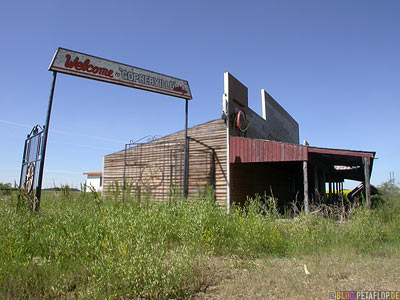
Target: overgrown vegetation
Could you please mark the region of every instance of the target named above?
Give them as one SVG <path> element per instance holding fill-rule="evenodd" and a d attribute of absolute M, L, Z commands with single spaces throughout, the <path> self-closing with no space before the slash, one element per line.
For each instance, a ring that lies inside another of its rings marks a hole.
<path fill-rule="evenodd" d="M 206 196 L 188 200 L 176 199 L 165 204 L 157 204 L 146 201 L 139 202 L 134 199 L 102 199 L 98 193 L 76 193 L 65 187 L 60 191 L 45 191 L 40 212 L 34 215 L 26 210 L 16 208 L 16 195 L 2 195 L 0 204 L 0 299 L 179 299 L 188 298 L 208 284 L 214 272 L 209 262 L 218 257 L 234 257 L 250 259 L 266 259 L 274 257 L 300 257 L 309 253 L 326 254 L 334 252 L 344 253 L 349 252 L 365 255 L 390 255 L 391 251 L 400 245 L 400 194 L 398 186 L 385 184 L 381 188 L 381 193 L 376 200 L 377 208 L 369 211 L 361 207 L 352 209 L 345 220 L 338 221 L 334 215 L 326 217 L 318 209 L 308 216 L 301 215 L 286 220 L 276 212 L 276 199 L 249 198 L 244 208 L 233 208 L 229 215 L 215 204 L 213 195 L 209 190 Z"/>
<path fill-rule="evenodd" d="M 11 183 L 1 183 L 0 181 L 0 196 L 3 195 L 11 195 L 12 192 L 16 190 L 16 185 L 14 182 L 14 187 L 12 187 Z"/>

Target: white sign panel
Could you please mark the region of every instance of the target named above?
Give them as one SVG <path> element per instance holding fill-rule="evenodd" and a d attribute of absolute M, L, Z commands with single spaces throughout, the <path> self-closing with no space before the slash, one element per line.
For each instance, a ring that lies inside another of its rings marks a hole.
<path fill-rule="evenodd" d="M 124 64 L 69 50 L 62 48 L 58 48 L 50 65 L 49 70 L 68 74 L 107 82 L 154 92 L 186 99 L 192 99 L 189 85 L 187 81 L 157 73 Z"/>

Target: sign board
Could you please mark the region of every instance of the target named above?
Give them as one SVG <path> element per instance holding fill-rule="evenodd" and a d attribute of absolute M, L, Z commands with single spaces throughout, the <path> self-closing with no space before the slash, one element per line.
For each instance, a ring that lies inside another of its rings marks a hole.
<path fill-rule="evenodd" d="M 58 48 L 48 70 L 106 82 L 145 90 L 185 99 L 192 99 L 191 92 L 187 81 L 161 74 L 124 64 L 73 51 L 62 48 Z"/>

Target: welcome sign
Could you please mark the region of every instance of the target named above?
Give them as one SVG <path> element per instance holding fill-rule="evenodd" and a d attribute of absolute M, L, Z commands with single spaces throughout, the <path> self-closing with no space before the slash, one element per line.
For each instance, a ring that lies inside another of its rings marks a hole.
<path fill-rule="evenodd" d="M 128 65 L 66 49 L 62 48 L 58 48 L 48 70 L 106 82 L 149 91 L 176 97 L 190 100 L 192 97 L 188 81 L 165 75 Z"/>

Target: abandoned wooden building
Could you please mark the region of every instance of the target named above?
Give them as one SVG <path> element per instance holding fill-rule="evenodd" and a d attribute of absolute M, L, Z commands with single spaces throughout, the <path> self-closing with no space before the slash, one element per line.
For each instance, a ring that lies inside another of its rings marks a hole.
<path fill-rule="evenodd" d="M 229 73 L 224 73 L 224 91 L 222 102 L 222 117 L 193 127 L 188 129 L 188 154 L 189 160 L 188 183 L 188 195 L 193 196 L 203 191 L 208 184 L 215 189 L 216 203 L 229 209 L 233 203 L 243 203 L 247 196 L 253 196 L 257 193 L 271 195 L 277 198 L 280 207 L 295 200 L 303 201 L 306 213 L 309 203 L 320 199 L 331 200 L 343 192 L 343 183 L 346 178 L 364 183 L 367 202 L 370 196 L 370 179 L 375 152 L 323 148 L 310 146 L 306 143 L 299 145 L 299 126 L 286 110 L 277 103 L 265 90 L 261 90 L 262 112 L 261 116 L 248 107 L 248 89 Z M 104 156 L 103 169 L 103 193 L 115 192 L 116 186 L 127 193 L 140 197 L 145 193 L 160 201 L 166 201 L 176 193 L 183 193 L 184 130 L 155 140 L 127 144 L 124 150 Z"/>

